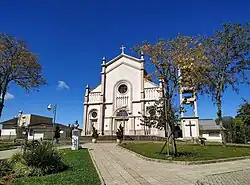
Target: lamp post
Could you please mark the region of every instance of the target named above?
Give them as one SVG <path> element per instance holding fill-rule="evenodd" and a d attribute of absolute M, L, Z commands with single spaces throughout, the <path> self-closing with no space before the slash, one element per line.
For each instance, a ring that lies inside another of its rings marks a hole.
<path fill-rule="evenodd" d="M 57 104 L 49 104 L 47 108 L 50 112 L 52 109 L 53 114 L 52 129 L 52 143 L 53 141 L 53 136 L 54 126 L 56 118 L 56 116 Z"/>

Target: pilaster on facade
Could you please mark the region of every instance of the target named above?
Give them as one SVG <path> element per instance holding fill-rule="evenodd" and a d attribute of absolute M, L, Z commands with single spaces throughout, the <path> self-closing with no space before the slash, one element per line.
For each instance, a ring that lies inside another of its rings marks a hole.
<path fill-rule="evenodd" d="M 84 112 L 83 127 L 83 135 L 86 135 L 87 129 L 88 125 L 87 127 L 88 121 L 88 110 L 89 94 L 89 86 L 87 85 L 85 90 L 84 103 Z"/>
<path fill-rule="evenodd" d="M 102 63 L 101 80 L 101 89 L 100 100 L 101 104 L 100 109 L 100 117 L 99 121 L 100 119 L 101 129 L 101 134 L 104 135 L 104 125 L 105 109 L 105 97 L 106 81 L 106 58 L 104 57 L 103 56 Z"/>
<path fill-rule="evenodd" d="M 142 51 L 141 54 L 141 112 L 143 117 L 145 114 L 145 94 L 144 90 L 145 92 L 144 85 L 144 64 L 145 60 L 144 59 L 144 55 Z"/>

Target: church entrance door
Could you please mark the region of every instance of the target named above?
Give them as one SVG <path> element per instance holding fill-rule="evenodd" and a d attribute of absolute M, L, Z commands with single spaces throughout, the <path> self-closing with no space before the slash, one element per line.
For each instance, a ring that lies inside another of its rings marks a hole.
<path fill-rule="evenodd" d="M 124 127 L 124 133 L 126 136 L 129 132 L 128 117 L 128 112 L 126 110 L 122 109 L 118 111 L 117 111 L 116 115 L 116 119 L 115 119 L 116 121 L 114 127 L 115 125 L 115 128 L 116 132 L 118 128 L 119 128 L 120 124 Z"/>
<path fill-rule="evenodd" d="M 125 135 L 129 134 L 129 130 L 128 119 L 124 118 L 126 119 L 118 119 L 120 118 L 116 119 L 116 125 L 115 123 L 116 130 L 115 128 L 116 132 L 119 127 L 121 124 L 124 128 L 124 133 Z"/>

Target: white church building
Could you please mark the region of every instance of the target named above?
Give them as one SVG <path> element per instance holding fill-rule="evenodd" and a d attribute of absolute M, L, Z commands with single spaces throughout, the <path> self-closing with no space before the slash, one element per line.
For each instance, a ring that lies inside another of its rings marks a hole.
<path fill-rule="evenodd" d="M 124 127 L 125 135 L 147 135 L 164 136 L 164 130 L 159 130 L 155 128 L 149 128 L 141 124 L 141 120 L 142 115 L 149 114 L 150 108 L 161 95 L 162 89 L 162 85 L 160 81 L 157 85 L 145 78 L 145 62 L 143 54 L 141 54 L 140 58 L 135 58 L 124 53 L 125 47 L 121 46 L 122 53 L 108 62 L 104 56 L 102 62 L 101 69 L 101 82 L 98 86 L 91 90 L 87 84 L 84 100 L 84 115 L 82 135 L 92 135 L 92 125 L 103 135 L 115 135 L 120 123 Z M 194 137 L 199 137 L 199 128 L 198 119 L 197 115 L 192 119 L 187 119 L 186 121 L 182 121 L 183 133 L 183 138 Z"/>

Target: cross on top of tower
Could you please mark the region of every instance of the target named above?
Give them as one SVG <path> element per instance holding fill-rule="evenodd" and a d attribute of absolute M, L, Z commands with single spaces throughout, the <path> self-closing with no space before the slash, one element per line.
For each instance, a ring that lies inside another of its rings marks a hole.
<path fill-rule="evenodd" d="M 124 54 L 124 49 L 127 48 L 123 45 L 119 48 L 121 49 L 121 53 Z"/>

